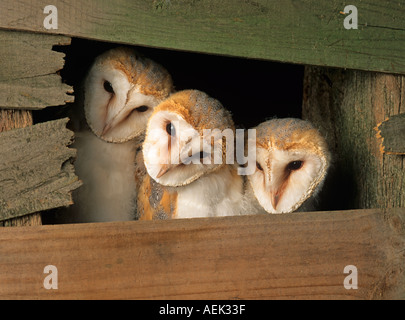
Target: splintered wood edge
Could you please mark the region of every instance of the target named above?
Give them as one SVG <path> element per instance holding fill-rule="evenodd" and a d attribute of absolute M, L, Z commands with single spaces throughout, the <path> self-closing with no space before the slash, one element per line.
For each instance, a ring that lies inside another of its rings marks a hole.
<path fill-rule="evenodd" d="M 384 128 L 395 122 L 401 121 L 401 122 L 405 128 L 405 113 L 400 113 L 402 114 L 395 115 L 387 118 L 376 126 L 374 129 L 376 132 L 376 137 L 380 144 L 380 150 L 381 154 L 394 155 L 405 155 L 405 150 L 393 150 L 390 142 L 391 138 L 391 134 L 387 132 L 384 132 Z M 405 148 L 405 141 L 403 147 Z M 403 146 L 398 146 L 401 148 Z"/>
<path fill-rule="evenodd" d="M 80 186 L 81 182 L 75 174 L 73 164 L 68 161 L 76 155 L 76 150 L 68 147 L 71 143 L 74 135 L 72 131 L 66 128 L 69 118 L 58 120 L 47 122 L 24 128 L 7 131 L 0 134 L 0 153 L 5 160 L 0 166 L 2 172 L 1 179 L 4 186 L 0 186 L 0 221 L 22 216 L 32 213 L 64 206 L 72 205 L 71 192 Z M 35 159 L 29 158 L 35 149 L 44 150 L 44 142 L 47 149 Z M 11 189 L 9 184 L 11 180 L 15 183 Z M 14 167 L 8 169 L 10 165 Z M 23 160 L 30 159 L 30 161 Z"/>
<path fill-rule="evenodd" d="M 73 87 L 63 83 L 59 73 L 64 67 L 66 54 L 65 53 L 54 50 L 54 46 L 63 46 L 71 44 L 71 38 L 62 35 L 44 34 L 29 32 L 9 31 L 0 29 L 0 39 L 7 40 L 8 47 L 4 48 L 1 52 L 1 61 L 8 61 L 8 64 L 0 74 L 0 91 L 5 92 L 0 98 L 0 107 L 10 109 L 40 110 L 49 106 L 57 106 L 72 102 L 74 102 Z M 25 52 L 21 56 L 17 53 L 21 51 Z M 27 50 L 31 50 L 29 54 L 25 53 Z M 32 60 L 28 58 L 31 54 Z"/>
<path fill-rule="evenodd" d="M 376 137 L 379 142 L 379 149 L 381 154 L 383 154 L 385 153 L 384 138 L 381 134 L 381 127 L 384 122 L 389 120 L 389 118 L 387 118 L 382 122 L 378 123 L 376 127 L 374 127 L 374 129 L 376 132 Z"/>

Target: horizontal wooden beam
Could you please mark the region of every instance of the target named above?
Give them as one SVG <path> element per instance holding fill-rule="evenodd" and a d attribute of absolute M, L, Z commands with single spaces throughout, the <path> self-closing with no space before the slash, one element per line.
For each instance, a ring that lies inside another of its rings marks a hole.
<path fill-rule="evenodd" d="M 0 30 L 0 74 L 0 108 L 42 109 L 48 106 L 53 106 L 62 105 L 66 102 L 74 102 L 74 96 L 67 94 L 73 92 L 73 88 L 63 83 L 61 77 L 56 73 L 63 68 L 64 62 L 64 54 L 52 50 L 54 45 L 65 45 L 70 44 L 70 38 L 62 36 L 52 35 L 37 34 L 22 32 L 16 32 Z"/>
<path fill-rule="evenodd" d="M 405 113 L 391 116 L 377 126 L 376 130 L 377 132 L 377 136 L 381 142 L 381 152 L 383 153 L 395 155 L 405 155 Z"/>
<path fill-rule="evenodd" d="M 102 1 L 98 0 L 72 1 L 52 1 L 57 10 L 57 29 L 46 29 L 43 22 L 51 13 L 44 14 L 45 2 L 38 0 L 22 0 L 17 3 L 3 0 L 0 4 L 0 28 L 62 34 L 70 36 L 147 46 L 271 60 L 284 62 L 405 74 L 405 7 L 401 1 L 382 2 L 378 0 L 354 0 L 349 3 L 356 6 L 358 14 L 358 29 L 345 29 L 343 20 L 352 18 L 343 12 L 346 4 L 340 0 L 322 1 L 310 0 L 290 1 L 262 0 L 205 0 L 201 1 L 187 0 L 162 0 L 146 1 L 142 0 Z"/>
<path fill-rule="evenodd" d="M 352 211 L 303 213 L 159 221 L 144 221 L 10 228 L 0 228 L 0 299 L 253 299 L 372 299 L 405 298 L 405 208 L 385 210 L 372 209 Z M 344 288 L 354 284 L 355 269 L 351 267 L 344 273 L 346 266 L 355 266 L 357 270 L 357 289 Z"/>
<path fill-rule="evenodd" d="M 68 119 L 61 119 L 24 128 L 7 131 L 0 134 L 0 221 L 5 220 L 48 209 L 70 205 L 72 201 L 70 192 L 81 184 L 74 172 L 73 165 L 68 161 L 76 155 L 76 150 L 68 148 L 73 138 L 73 132 L 66 128 Z"/>

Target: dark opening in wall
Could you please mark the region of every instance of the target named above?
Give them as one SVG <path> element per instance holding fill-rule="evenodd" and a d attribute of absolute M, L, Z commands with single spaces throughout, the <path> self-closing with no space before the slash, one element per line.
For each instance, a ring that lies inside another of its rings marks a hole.
<path fill-rule="evenodd" d="M 266 119 L 274 117 L 301 117 L 302 89 L 304 66 L 265 61 L 176 51 L 142 47 L 135 47 L 139 52 L 164 66 L 172 75 L 176 90 L 191 89 L 198 89 L 219 100 L 233 115 L 235 124 L 239 127 L 246 128 L 258 125 Z M 65 66 L 61 73 L 64 82 L 73 86 L 76 93 L 80 90 L 80 83 L 84 78 L 95 57 L 108 49 L 118 46 L 117 44 L 73 38 L 70 46 L 58 46 L 53 49 L 66 53 Z M 63 117 L 66 110 L 69 106 L 61 107 L 52 107 L 39 111 L 34 112 L 34 123 L 42 122 Z"/>
<path fill-rule="evenodd" d="M 164 66 L 172 76 L 176 90 L 191 89 L 198 89 L 219 100 L 232 114 L 236 127 L 247 129 L 253 127 L 270 118 L 296 117 L 301 119 L 304 66 L 278 63 L 269 61 L 248 59 L 160 49 L 141 47 L 134 47 L 142 54 Z M 73 87 L 76 98 L 80 95 L 82 82 L 96 57 L 105 51 L 121 45 L 104 42 L 73 38 L 70 46 L 55 46 L 54 50 L 65 53 L 65 66 L 60 72 L 63 82 Z M 66 117 L 72 104 L 61 106 L 49 107 L 42 110 L 33 112 L 34 124 Z M 42 214 L 43 224 L 54 224 L 54 214 L 57 209 Z"/>

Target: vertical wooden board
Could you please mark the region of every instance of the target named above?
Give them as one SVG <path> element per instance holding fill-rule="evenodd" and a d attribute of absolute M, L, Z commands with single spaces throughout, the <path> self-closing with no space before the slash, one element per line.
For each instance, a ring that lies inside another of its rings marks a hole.
<path fill-rule="evenodd" d="M 54 33 L 94 39 L 140 45 L 273 60 L 277 61 L 398 73 L 405 73 L 405 19 L 405 7 L 401 1 L 357 0 L 350 2 L 358 8 L 358 30 L 345 30 L 343 22 L 347 15 L 341 14 L 347 4 L 339 0 L 326 1 L 304 0 L 295 1 L 255 0 L 225 0 L 221 1 L 211 0 L 198 1 L 192 0 L 157 0 L 151 1 L 135 0 L 122 0 L 117 3 L 103 0 L 67 1 L 58 0 L 53 2 L 58 11 L 58 29 L 45 29 L 43 23 L 46 16 L 42 11 L 48 3 L 41 0 L 28 1 L 22 0 L 15 2 L 0 2 L 0 27 L 47 33 Z"/>
<path fill-rule="evenodd" d="M 6 108 L 40 109 L 48 106 L 52 106 L 65 104 L 65 102 L 73 102 L 74 96 L 66 94 L 74 92 L 71 87 L 63 83 L 61 77 L 56 73 L 63 68 L 64 62 L 64 54 L 52 50 L 53 45 L 66 45 L 70 43 L 70 38 L 62 36 L 35 34 L 31 33 L 0 30 L 0 40 L 2 44 L 0 48 L 0 89 L 2 93 L 0 96 L 0 107 Z"/>
<path fill-rule="evenodd" d="M 304 213 L 285 215 L 268 215 L 159 221 L 143 221 L 36 227 L 0 230 L 0 298 L 19 299 L 265 299 L 375 299 L 404 297 L 404 261 L 405 209 L 385 210 Z M 58 290 L 47 290 L 42 286 L 46 275 L 43 271 L 46 265 L 54 265 L 58 271 Z M 348 265 L 356 265 L 358 273 L 358 290 L 347 290 L 343 284 L 346 275 L 343 268 Z"/>
<path fill-rule="evenodd" d="M 72 165 L 69 160 L 75 156 L 75 150 L 67 147 L 72 142 L 73 134 L 66 126 L 68 118 L 55 121 L 39 124 L 22 129 L 11 130 L 0 134 L 0 220 L 5 220 L 48 209 L 70 205 L 72 201 L 70 192 L 80 185 Z"/>
<path fill-rule="evenodd" d="M 325 136 L 334 155 L 334 164 L 329 184 L 329 200 L 335 203 L 334 209 L 357 208 L 392 208 L 405 206 L 405 184 L 404 157 L 382 154 L 380 141 L 377 137 L 375 127 L 389 117 L 404 112 L 405 81 L 403 76 L 388 75 L 368 72 L 307 67 L 305 71 L 304 81 L 303 118 L 313 122 Z"/>

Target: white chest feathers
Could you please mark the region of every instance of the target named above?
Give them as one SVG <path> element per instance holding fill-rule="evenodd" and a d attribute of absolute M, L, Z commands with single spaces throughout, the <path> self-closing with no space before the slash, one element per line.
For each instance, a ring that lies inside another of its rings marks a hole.
<path fill-rule="evenodd" d="M 226 216 L 237 215 L 241 214 L 241 206 L 243 199 L 243 179 L 234 172 L 234 167 L 226 166 L 201 178 L 186 186 L 178 188 L 177 208 L 177 213 L 176 218 L 188 218 L 205 217 Z"/>
<path fill-rule="evenodd" d="M 118 221 L 134 220 L 136 188 L 134 176 L 135 172 L 135 166 L 134 161 L 136 148 L 139 142 L 135 140 L 119 144 L 107 143 L 99 139 L 92 133 L 88 131 L 82 132 L 76 134 L 76 141 L 73 146 L 77 149 L 77 159 L 75 163 L 75 169 L 78 176 L 83 182 L 83 186 L 78 189 L 73 195 L 75 204 L 72 206 L 71 219 L 75 222 L 95 222 Z"/>

